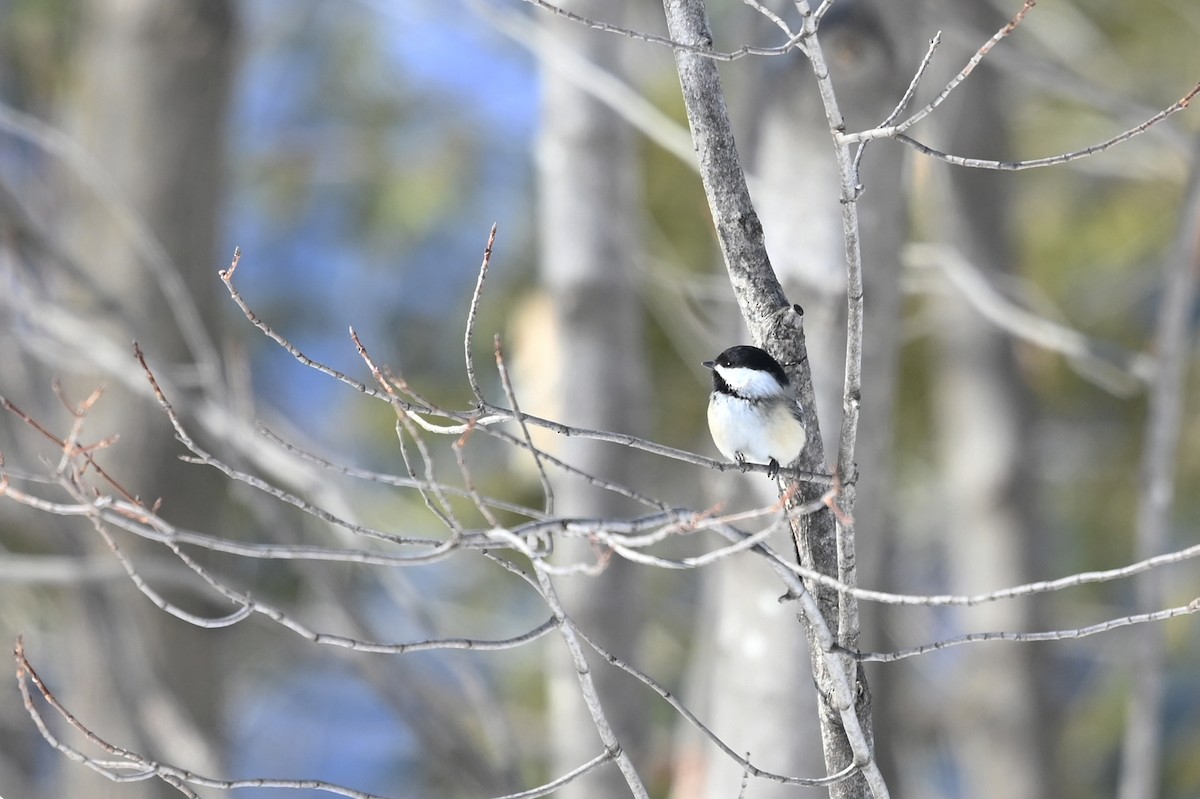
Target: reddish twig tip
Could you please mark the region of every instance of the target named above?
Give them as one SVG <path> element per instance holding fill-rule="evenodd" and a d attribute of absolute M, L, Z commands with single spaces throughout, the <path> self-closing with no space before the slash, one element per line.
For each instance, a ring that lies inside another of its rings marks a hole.
<path fill-rule="evenodd" d="M 229 268 L 225 270 L 219 270 L 219 275 L 223 281 L 227 282 L 232 279 L 234 273 L 240 261 L 242 252 L 239 246 L 235 246 L 233 256 Z"/>

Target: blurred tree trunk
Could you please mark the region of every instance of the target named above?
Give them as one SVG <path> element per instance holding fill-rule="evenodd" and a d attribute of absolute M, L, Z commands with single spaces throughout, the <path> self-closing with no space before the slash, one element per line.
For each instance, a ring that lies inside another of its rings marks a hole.
<path fill-rule="evenodd" d="M 746 755 L 760 768 L 783 774 L 818 775 L 825 769 L 805 635 L 790 603 L 781 603 L 779 583 L 757 558 L 729 558 L 705 574 L 703 599 L 697 609 L 697 639 L 693 647 L 686 697 L 690 708 L 729 745 Z M 711 744 L 690 725 L 683 725 L 672 795 L 676 799 L 720 799 L 737 796 L 744 772 L 730 759 L 714 754 Z M 797 787 L 762 780 L 754 782 L 749 796 L 770 798 L 797 796 Z M 745 505 L 765 506 L 776 499 L 743 478 L 738 489 L 757 498 Z M 771 485 L 762 475 L 754 475 L 764 484 Z M 785 538 L 773 543 L 788 546 Z M 724 479 L 739 480 L 727 472 Z"/>
<path fill-rule="evenodd" d="M 1195 159 L 1200 152 L 1194 144 L 1189 180 L 1175 238 L 1165 260 L 1161 304 L 1157 313 L 1153 347 L 1158 361 L 1149 392 L 1146 428 L 1143 441 L 1135 555 L 1142 560 L 1171 550 L 1179 452 L 1189 376 L 1198 279 L 1200 272 L 1200 162 Z M 1161 626 L 1149 625 L 1139 631 L 1129 654 L 1132 676 L 1122 748 L 1118 799 L 1150 799 L 1164 792 L 1165 711 L 1169 683 L 1167 634 Z M 1160 575 L 1144 574 L 1137 578 L 1136 590 L 1139 612 L 1151 612 L 1162 607 L 1172 593 Z"/>
<path fill-rule="evenodd" d="M 937 356 L 933 361 L 943 520 L 953 593 L 974 593 L 1030 581 L 1038 498 L 1031 479 L 1033 414 L 1026 384 L 1017 367 L 1012 338 L 989 323 L 950 288 L 938 298 Z M 936 705 L 943 715 L 937 721 L 961 773 L 964 794 L 979 799 L 1037 799 L 1061 794 L 1051 789 L 1049 761 L 1050 722 L 1047 702 L 1041 701 L 1035 647 L 974 648 L 960 652 L 954 662 L 954 678 L 943 680 Z M 1013 270 L 1013 245 L 1008 223 L 1007 174 L 938 165 L 932 169 L 945 176 L 946 196 L 933 215 L 933 236 L 955 248 L 994 282 Z M 949 152 L 993 158 L 1007 158 L 1006 105 L 995 70 L 984 61 L 956 99 L 959 104 L 943 116 L 942 139 Z M 972 33 L 945 63 L 956 66 L 1003 21 L 987 9 L 944 3 L 937 18 L 944 25 L 947 14 Z M 1036 626 L 1032 602 L 997 602 L 968 610 L 971 629 L 1025 630 Z M 948 75 L 937 74 L 931 85 L 941 85 Z"/>
<path fill-rule="evenodd" d="M 537 150 L 541 280 L 549 296 L 553 321 L 540 346 L 557 348 L 539 357 L 525 351 L 524 360 L 534 358 L 543 374 L 557 380 L 556 401 L 563 420 L 571 424 L 637 433 L 643 432 L 648 385 L 641 303 L 633 271 L 640 252 L 637 208 L 640 204 L 633 132 L 624 121 L 580 87 L 551 68 L 543 68 L 541 126 Z M 569 613 L 584 630 L 596 631 L 606 645 L 635 661 L 643 616 L 635 567 L 616 557 L 598 577 L 555 578 Z M 575 670 L 562 647 L 553 647 L 550 663 L 553 773 L 560 774 L 580 765 L 600 752 L 600 742 L 582 700 Z M 647 721 L 644 702 L 631 679 L 604 666 L 593 672 L 608 717 L 629 753 L 639 759 Z M 620 517 L 633 511 L 628 502 L 575 478 L 564 477 L 554 481 L 556 513 L 569 517 Z M 559 456 L 587 473 L 632 484 L 628 449 L 571 437 L 562 441 Z M 549 20 L 545 33 L 606 70 L 618 74 L 625 40 L 559 20 Z M 616 768 L 605 768 L 557 792 L 562 797 L 621 796 L 629 791 Z M 609 0 L 576 0 L 559 4 L 578 14 L 619 22 L 626 12 L 626 3 Z M 585 541 L 559 541 L 555 558 L 566 562 L 592 561 L 596 555 Z"/>
<path fill-rule="evenodd" d="M 60 180 L 68 192 L 64 225 L 68 246 L 93 283 L 118 305 L 101 308 L 95 297 L 83 293 L 74 299 L 93 313 L 93 323 L 140 340 L 150 361 L 193 390 L 219 390 L 211 346 L 203 347 L 194 327 L 189 342 L 181 331 L 190 316 L 168 300 L 154 270 L 178 270 L 173 279 L 183 281 L 192 321 L 212 318 L 217 286 L 215 277 L 224 134 L 233 62 L 234 19 L 228 0 L 97 0 L 87 3 L 78 33 L 77 77 L 63 113 L 66 130 L 105 169 L 115 195 L 126 202 L 131 218 L 83 185 L 69 169 Z M 79 591 L 66 638 L 65 701 L 75 712 L 113 742 L 202 773 L 220 774 L 221 683 L 216 635 L 202 633 L 155 608 L 125 580 Z M 213 473 L 181 465 L 175 457 L 180 448 L 152 401 L 112 384 L 86 428 L 88 440 L 119 432 L 121 441 L 102 458 L 123 485 L 150 503 L 161 496 L 163 516 L 187 528 L 219 513 L 220 485 Z M 178 796 L 177 792 L 155 781 L 115 785 L 83 768 L 69 763 L 62 795 L 80 797 Z M 80 400 L 103 378 L 82 374 L 66 383 L 73 400 Z M 104 550 L 94 534 L 80 529 L 76 552 Z"/>

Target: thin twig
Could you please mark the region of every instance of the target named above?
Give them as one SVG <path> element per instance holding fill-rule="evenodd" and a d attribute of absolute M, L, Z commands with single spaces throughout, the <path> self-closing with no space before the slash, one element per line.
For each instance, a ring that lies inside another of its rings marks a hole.
<path fill-rule="evenodd" d="M 0 468 L 0 494 L 36 510 L 62 516 L 97 516 L 104 522 L 159 543 L 175 542 L 244 557 L 260 559 L 329 561 L 389 567 L 429 563 L 433 558 L 405 556 L 362 550 L 291 545 L 261 544 L 222 539 L 196 532 L 176 528 L 149 514 L 144 506 L 101 497 L 85 502 L 66 503 L 52 502 L 29 494 L 11 485 L 10 478 L 54 483 L 4 467 Z M 800 577 L 838 592 L 851 594 L 860 600 L 907 606 L 974 606 L 1117 580 L 1200 557 L 1200 544 L 1110 569 L 1076 573 L 1051 580 L 1033 582 L 977 594 L 901 594 L 848 586 L 832 577 L 789 562 L 784 566 Z M 777 510 L 775 506 L 724 516 L 713 516 L 684 509 L 667 510 L 634 519 L 539 519 L 510 529 L 520 539 L 552 527 L 564 534 L 599 538 L 625 549 L 642 549 L 673 533 L 715 530 L 741 541 L 749 536 L 730 525 Z M 493 546 L 494 538 L 481 533 L 466 533 L 458 546 L 463 549 L 482 550 Z M 715 551 L 675 562 L 663 560 L 662 566 L 669 568 L 695 568 L 724 550 Z M 434 548 L 444 545 L 442 540 L 420 537 L 405 537 L 393 543 Z M 658 529 L 653 535 L 640 537 L 641 531 Z"/>
<path fill-rule="evenodd" d="M 687 570 L 707 566 L 738 553 L 753 549 L 773 535 L 792 520 L 782 514 L 779 518 L 756 533 L 748 534 L 731 544 L 693 556 L 675 560 L 644 554 L 640 550 L 643 545 L 641 541 L 623 536 L 610 535 L 603 529 L 592 534 L 611 547 L 618 554 L 632 561 L 671 570 Z M 730 528 L 734 517 L 717 517 L 687 522 L 689 530 L 709 530 L 717 527 Z M 818 511 L 827 506 L 823 497 L 803 505 L 795 505 L 788 509 L 788 513 L 801 515 Z M 771 507 L 749 513 L 760 515 L 764 512 L 778 512 L 783 509 L 777 504 Z M 678 530 L 680 525 L 663 527 L 663 532 L 673 532 Z"/>
<path fill-rule="evenodd" d="M 408 416 L 411 420 L 419 422 L 428 431 L 459 435 L 466 430 L 460 429 L 454 431 L 444 428 L 428 427 L 415 411 L 416 407 L 424 411 L 432 409 L 432 405 L 424 401 L 410 390 L 403 378 L 376 364 L 353 326 L 349 326 L 348 331 L 357 353 L 367 366 L 379 386 L 383 389 L 384 395 L 393 406 L 398 416 Z M 416 403 L 407 401 L 399 395 L 401 391 L 409 395 Z"/>
<path fill-rule="evenodd" d="M 824 17 L 837 0 L 823 0 L 813 14 L 813 28 L 815 32 L 818 29 Z"/>
<path fill-rule="evenodd" d="M 252 606 L 243 603 L 239 609 L 224 616 L 213 618 L 204 617 L 191 613 L 168 601 L 160 594 L 149 586 L 137 571 L 131 562 L 120 549 L 101 518 L 94 514 L 88 516 L 93 526 L 123 568 L 127 576 L 139 591 L 161 610 L 193 626 L 208 629 L 216 629 L 234 625 L 249 617 L 253 611 Z"/>
<path fill-rule="evenodd" d="M 0 396 L 0 406 L 17 416 L 27 425 L 54 443 L 61 449 L 65 451 L 69 449 L 66 441 L 51 433 L 42 425 L 27 414 L 5 397 Z M 98 464 L 93 457 L 90 450 L 85 449 L 78 452 L 86 461 L 91 468 L 95 470 L 96 474 L 128 501 L 135 504 L 139 503 L 137 497 L 127 490 Z M 116 439 L 111 438 L 105 440 L 110 443 Z"/>
<path fill-rule="evenodd" d="M 904 134 L 897 133 L 892 137 L 926 155 L 942 161 L 964 167 L 1004 171 L 1019 171 L 1067 163 L 1094 155 L 1124 142 L 1142 133 L 1176 113 L 1187 108 L 1200 91 L 1199 82 L 1180 100 L 1141 123 L 1109 139 L 1082 149 L 1047 157 L 1025 160 L 1007 161 L 971 158 L 948 154 L 928 146 Z"/>
<path fill-rule="evenodd" d="M 66 509 L 77 511 L 68 515 L 89 515 L 94 511 L 106 523 L 149 540 L 166 544 L 181 544 L 248 558 L 265 560 L 335 562 L 384 567 L 399 567 L 427 565 L 448 558 L 452 553 L 444 550 L 444 541 L 430 538 L 406 537 L 402 543 L 427 547 L 436 554 L 421 553 L 417 557 L 358 549 L 321 547 L 317 546 L 250 543 L 220 538 L 192 531 L 178 529 L 168 524 L 160 517 L 143 514 L 137 518 L 131 518 L 120 506 L 114 505 L 111 511 L 98 502 L 90 505 L 66 506 Z M 457 548 L 481 551 L 494 546 L 481 532 L 464 537 Z M 49 513 L 57 509 L 39 507 Z"/>
<path fill-rule="evenodd" d="M 308 451 L 283 438 L 262 423 L 258 423 L 256 427 L 263 436 L 285 451 L 303 460 L 325 469 L 348 477 L 397 487 L 414 488 L 425 484 L 423 480 L 345 465 Z M 493 509 L 505 511 L 534 519 L 545 518 L 538 510 L 529 506 L 490 496 L 480 496 L 481 500 Z M 470 498 L 470 493 L 465 489 L 450 485 L 443 485 L 443 490 L 451 494 Z"/>
<path fill-rule="evenodd" d="M 453 443 L 452 447 L 463 483 L 465 495 L 469 497 L 476 509 L 489 525 L 493 527 L 499 527 L 500 523 L 487 502 L 479 493 L 476 488 L 474 479 L 465 456 L 466 445 L 471 433 L 471 429 Z"/>
<path fill-rule="evenodd" d="M 464 348 L 465 368 L 468 381 L 477 404 L 482 405 L 485 401 L 475 371 L 473 348 L 474 333 L 480 301 L 497 233 L 497 224 L 493 222 L 484 252 L 475 287 L 472 296 L 468 312 L 464 336 Z"/>
<path fill-rule="evenodd" d="M 761 464 L 741 464 L 707 457 L 628 434 L 573 426 L 525 413 L 519 413 L 489 404 L 481 409 L 463 411 L 414 405 L 399 398 L 392 389 L 376 390 L 306 355 L 295 345 L 256 316 L 229 279 L 229 271 L 222 271 L 231 297 L 248 320 L 301 364 L 333 378 L 367 396 L 387 402 L 407 412 L 410 419 L 427 432 L 445 435 L 460 436 L 472 425 L 520 446 L 527 446 L 520 438 L 490 430 L 491 426 L 514 421 L 545 429 L 563 436 L 610 442 L 720 472 L 734 471 L 768 473 L 769 466 Z M 826 485 L 833 481 L 829 474 L 783 468 L 779 473 L 787 478 Z M 423 413 L 453 420 L 455 424 L 441 426 L 432 424 L 421 417 Z M 661 507 L 661 503 L 632 492 L 623 494 L 640 502 Z M 378 371 L 377 379 L 385 388 L 389 384 L 381 369 L 375 367 Z M 545 462 L 559 465 L 563 463 L 542 452 Z M 611 488 L 612 484 L 602 481 L 596 485 Z"/>
<path fill-rule="evenodd" d="M 507 400 L 517 421 L 523 438 L 532 457 L 538 473 L 544 500 L 543 512 L 547 516 L 553 515 L 555 497 L 553 488 L 542 462 L 541 452 L 534 444 L 524 417 L 520 410 L 508 371 L 504 360 L 500 335 L 496 334 L 493 342 L 496 365 Z"/>
<path fill-rule="evenodd" d="M 857 767 L 852 763 L 838 773 L 823 777 L 808 778 L 781 774 L 763 769 L 753 764 L 748 757 L 743 757 L 710 729 L 673 694 L 644 672 L 618 657 L 581 631 L 579 635 L 589 646 L 607 662 L 638 680 L 665 701 L 690 725 L 695 728 L 741 768 L 753 776 L 783 784 L 820 787 L 839 783 L 857 771 Z"/>
<path fill-rule="evenodd" d="M 237 249 L 229 270 L 219 270 L 218 274 L 226 286 L 231 298 L 249 321 L 265 335 L 288 352 L 296 360 L 302 364 L 337 380 L 366 395 L 386 399 L 386 397 L 368 386 L 335 369 L 308 357 L 300 349 L 274 330 L 254 313 L 233 284 L 232 280 L 234 272 L 240 260 L 240 249 Z"/>
<path fill-rule="evenodd" d="M 533 564 L 538 588 L 544 601 L 550 609 L 557 623 L 559 635 L 567 649 L 576 674 L 583 700 L 606 752 L 611 754 L 635 799 L 649 799 L 649 795 L 628 754 L 621 745 L 605 713 L 580 642 L 582 635 L 563 607 L 544 561 L 534 560 Z"/>
<path fill-rule="evenodd" d="M 598 768 L 613 759 L 614 753 L 610 751 L 604 751 L 586 763 L 555 779 L 534 788 L 493 798 L 494 799 L 533 799 L 551 794 L 558 789 L 572 782 L 585 774 Z"/>
<path fill-rule="evenodd" d="M 829 127 L 838 175 L 846 273 L 846 342 L 842 399 L 842 414 L 834 476 L 835 494 L 830 505 L 835 526 L 833 563 L 829 563 L 828 542 L 819 540 L 809 524 L 806 532 L 803 525 L 793 528 L 808 533 L 797 538 L 802 559 L 823 573 L 835 566 L 838 580 L 849 587 L 857 586 L 856 532 L 853 522 L 857 492 L 856 452 L 862 394 L 862 369 L 864 338 L 864 282 L 858 206 L 859 185 L 848 143 L 840 135 L 846 127 L 830 75 L 806 0 L 793 0 L 805 19 L 806 49 Z M 831 601 L 826 592 L 807 594 L 799 595 L 802 604 L 814 603 L 823 624 L 831 628 L 834 640 L 842 647 L 857 648 L 861 629 L 857 599 L 850 593 L 836 593 Z M 860 745 L 868 750 L 865 754 L 854 748 L 854 759 L 871 758 L 862 767 L 864 786 L 878 799 L 890 795 L 865 736 Z M 822 687 L 821 702 L 825 704 L 828 678 L 839 679 L 854 672 L 848 659 L 832 657 L 814 661 L 814 675 Z M 823 725 L 822 736 L 827 758 L 827 767 L 834 768 L 849 754 L 840 736 Z M 869 704 L 860 708 L 852 702 L 848 708 L 840 708 L 846 739 L 853 749 L 856 743 L 845 724 L 851 716 L 860 733 L 870 725 Z M 806 610 L 807 632 L 814 648 L 820 633 L 810 611 Z"/>
<path fill-rule="evenodd" d="M 1036 0 L 1026 0 L 1023 6 L 1012 19 L 1002 27 L 986 42 L 980 47 L 963 68 L 930 103 L 900 123 L 894 125 L 886 123 L 880 127 L 855 133 L 843 133 L 838 137 L 840 142 L 846 144 L 862 142 L 872 139 L 895 137 L 907 130 L 930 114 L 969 76 L 988 53 L 1002 40 L 1011 34 L 1021 23 L 1036 4 Z M 932 55 L 932 47 L 928 54 Z"/>
<path fill-rule="evenodd" d="M 509 638 L 493 640 L 461 637 L 428 639 L 419 641 L 388 643 L 366 640 L 314 630 L 276 607 L 226 585 L 177 545 L 167 544 L 180 560 L 220 594 L 233 603 L 248 606 L 280 625 L 315 644 L 333 646 L 354 651 L 397 655 L 416 652 L 448 650 L 495 651 L 519 648 L 537 640 L 557 627 L 560 623 L 553 617 L 526 632 Z"/>
<path fill-rule="evenodd" d="M 1072 640 L 1106 632 L 1126 626 L 1156 622 L 1200 612 L 1200 598 L 1187 604 L 1154 612 L 1128 615 L 1079 628 L 1027 633 L 1007 632 L 989 632 L 965 634 L 914 647 L 888 652 L 852 652 L 848 653 L 857 660 L 865 662 L 891 662 L 965 644 L 993 641 L 1030 642 Z"/>
<path fill-rule="evenodd" d="M 14 650 L 17 680 L 25 708 L 42 736 L 50 745 L 70 759 L 86 766 L 115 782 L 137 781 L 152 778 L 160 779 L 190 797 L 199 797 L 185 785 L 195 785 L 226 791 L 255 788 L 274 788 L 298 790 L 322 791 L 355 799 L 389 799 L 382 796 L 355 790 L 320 780 L 261 779 L 221 780 L 205 776 L 174 766 L 155 761 L 137 753 L 108 742 L 84 724 L 66 708 L 49 688 L 26 658 L 22 639 L 18 637 Z M 28 685 L 31 681 L 40 695 L 68 725 L 77 731 L 90 743 L 120 760 L 116 761 L 101 761 L 88 756 L 60 740 L 52 733 L 34 702 Z"/>
<path fill-rule="evenodd" d="M 276 487 L 257 477 L 235 469 L 198 446 L 188 433 L 170 402 L 163 392 L 153 372 L 149 367 L 138 344 L 134 342 L 134 354 L 145 373 L 160 406 L 166 414 L 180 442 L 193 453 L 193 457 L 180 457 L 186 462 L 197 462 L 213 467 L 230 478 L 251 486 L 329 524 L 335 525 L 357 534 L 396 544 L 411 543 L 402 537 L 351 522 L 312 504 L 300 497 Z M 426 553 L 436 558 L 441 552 Z"/>
<path fill-rule="evenodd" d="M 914 97 L 918 86 L 931 63 L 933 56 L 941 42 L 942 32 L 938 31 L 930 40 L 928 48 L 906 90 L 893 110 L 878 127 L 889 127 L 909 105 Z M 860 166 L 868 142 L 864 141 L 859 143 L 854 156 L 853 165 L 853 171 L 856 186 L 860 184 L 858 177 L 860 173 Z"/>
<path fill-rule="evenodd" d="M 784 20 L 776 13 L 772 10 L 756 0 L 741 0 L 744 4 L 754 9 L 760 14 L 768 19 L 780 29 L 790 40 L 796 38 L 796 34 Z"/>
<path fill-rule="evenodd" d="M 402 459 L 424 503 L 431 514 L 450 530 L 451 536 L 446 543 L 447 551 L 457 546 L 462 538 L 463 527 L 455 515 L 444 492 L 440 492 L 440 486 L 434 477 L 432 459 L 427 447 L 406 415 L 400 414 L 395 425 L 395 432 Z M 424 464 L 425 472 L 425 480 L 419 478 L 405 442 L 406 433 L 416 446 Z"/>
<path fill-rule="evenodd" d="M 765 556 L 769 565 L 786 587 L 790 596 L 798 602 L 807 624 L 815 650 L 815 655 L 824 661 L 830 696 L 826 697 L 832 711 L 838 715 L 852 757 L 847 766 L 854 765 L 864 778 L 872 795 L 878 798 L 889 796 L 889 791 L 880 771 L 866 732 L 856 713 L 857 675 L 851 658 L 838 651 L 836 637 L 821 611 L 816 599 L 792 569 L 790 563 L 763 542 L 753 549 Z M 731 529 L 715 528 L 731 540 L 737 540 L 744 533 Z"/>
<path fill-rule="evenodd" d="M 685 51 L 718 61 L 733 61 L 749 55 L 766 56 L 775 56 L 784 55 L 799 46 L 800 35 L 793 36 L 783 44 L 775 47 L 758 47 L 746 45 L 731 51 L 725 52 L 713 50 L 711 46 L 703 46 L 684 43 L 665 37 L 596 20 L 559 7 L 545 0 L 523 0 L 525 2 L 587 27 L 637 40 Z"/>

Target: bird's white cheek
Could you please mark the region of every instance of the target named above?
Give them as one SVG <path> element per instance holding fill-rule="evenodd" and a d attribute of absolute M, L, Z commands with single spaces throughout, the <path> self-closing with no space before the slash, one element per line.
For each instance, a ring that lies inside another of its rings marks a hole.
<path fill-rule="evenodd" d="M 760 370 L 741 367 L 729 367 L 717 366 L 716 370 L 726 382 L 730 386 L 741 396 L 754 398 L 767 397 L 779 394 L 781 390 L 779 383 L 771 375 Z"/>

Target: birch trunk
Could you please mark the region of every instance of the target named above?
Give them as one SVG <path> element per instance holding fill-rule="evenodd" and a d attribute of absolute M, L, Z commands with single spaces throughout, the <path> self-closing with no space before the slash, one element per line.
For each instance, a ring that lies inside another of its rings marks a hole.
<path fill-rule="evenodd" d="M 640 433 L 647 396 L 641 304 L 633 274 L 639 253 L 637 216 L 638 194 L 633 133 L 626 123 L 599 101 L 549 65 L 543 69 L 541 120 L 537 154 L 541 283 L 550 301 L 551 317 L 536 354 L 528 341 L 521 359 L 541 366 L 542 378 L 551 377 L 558 418 L 580 426 Z M 568 612 L 581 628 L 596 633 L 607 647 L 629 656 L 643 627 L 637 569 L 616 557 L 598 577 L 577 576 L 555 580 Z M 598 754 L 600 743 L 581 698 L 576 674 L 563 649 L 555 648 L 550 655 L 550 701 L 554 774 L 565 773 Z M 629 679 L 596 660 L 594 676 L 606 713 L 629 755 L 638 758 L 646 724 L 643 701 Z M 556 513 L 570 517 L 619 517 L 633 510 L 620 498 L 569 476 L 554 482 Z M 556 454 L 591 475 L 632 483 L 628 450 L 599 442 L 572 438 L 563 440 Z M 544 33 L 606 70 L 619 74 L 623 39 L 552 19 Z M 556 793 L 565 798 L 627 795 L 628 787 L 615 767 L 589 774 Z M 620 21 L 627 4 L 610 0 L 574 0 L 560 5 L 581 15 Z M 563 541 L 557 544 L 556 558 L 571 563 L 595 558 L 587 542 Z"/>

